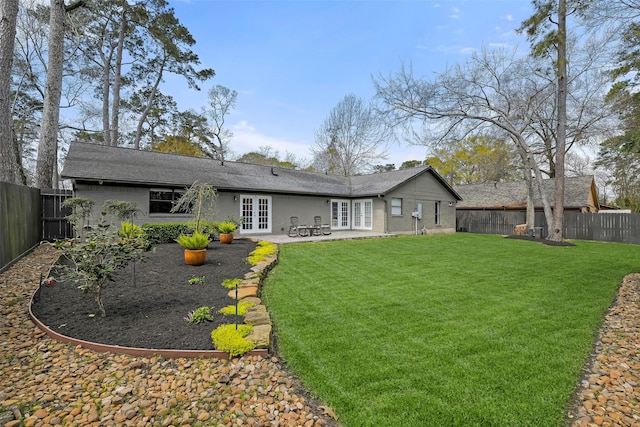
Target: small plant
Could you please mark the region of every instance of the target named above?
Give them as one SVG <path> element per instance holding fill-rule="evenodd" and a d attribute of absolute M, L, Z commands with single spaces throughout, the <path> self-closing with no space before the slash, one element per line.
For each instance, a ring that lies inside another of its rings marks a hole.
<path fill-rule="evenodd" d="M 236 278 L 232 279 L 227 279 L 223 280 L 222 285 L 224 287 L 229 289 L 233 289 L 234 288 L 242 282 L 242 279 Z"/>
<path fill-rule="evenodd" d="M 209 235 L 200 233 L 196 231 L 191 235 L 181 235 L 175 240 L 178 244 L 186 249 L 195 250 L 204 249 L 208 247 L 209 241 Z"/>
<path fill-rule="evenodd" d="M 233 324 L 226 324 L 220 326 L 213 331 L 212 330 L 211 336 L 213 343 L 218 350 L 227 351 L 231 357 L 241 355 L 255 348 L 255 344 L 245 338 L 248 335 L 253 332 L 253 326 L 243 324 L 237 326 Z"/>
<path fill-rule="evenodd" d="M 247 257 L 247 262 L 252 265 L 257 265 L 261 261 L 267 258 L 275 253 L 277 249 L 277 245 L 273 243 L 265 241 L 260 241 L 257 245 L 256 249 L 250 253 L 248 259 Z"/>
<path fill-rule="evenodd" d="M 247 315 L 247 309 L 256 305 L 254 304 L 256 303 L 245 301 L 237 303 L 237 315 Z M 220 314 L 227 315 L 236 315 L 236 305 L 230 305 L 224 307 L 218 311 Z"/>
<path fill-rule="evenodd" d="M 196 309 L 188 313 L 187 317 L 183 318 L 187 321 L 194 324 L 198 324 L 207 321 L 213 321 L 213 317 L 211 313 L 212 308 L 205 306 Z"/>
<path fill-rule="evenodd" d="M 200 276 L 202 277 L 194 277 L 188 280 L 188 283 L 192 285 L 200 285 L 204 284 L 205 276 Z"/>
<path fill-rule="evenodd" d="M 121 224 L 121 228 L 119 232 L 119 236 L 126 238 L 138 238 L 144 236 L 144 231 L 141 227 L 137 225 L 127 221 L 123 221 Z"/>
<path fill-rule="evenodd" d="M 227 234 L 235 232 L 238 228 L 238 223 L 227 220 L 217 223 L 217 228 L 220 234 Z"/>

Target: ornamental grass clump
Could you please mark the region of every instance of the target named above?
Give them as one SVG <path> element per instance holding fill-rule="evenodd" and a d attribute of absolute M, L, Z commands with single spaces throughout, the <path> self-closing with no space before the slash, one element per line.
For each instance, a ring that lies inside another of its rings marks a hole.
<path fill-rule="evenodd" d="M 188 313 L 187 317 L 184 319 L 189 322 L 194 324 L 198 324 L 207 321 L 213 321 L 213 316 L 211 312 L 212 308 L 205 306 L 196 309 Z"/>
<path fill-rule="evenodd" d="M 246 315 L 249 308 L 255 306 L 255 303 L 246 301 L 242 301 L 237 304 L 237 315 Z M 227 315 L 236 315 L 236 305 L 230 305 L 224 307 L 218 311 L 220 314 Z"/>
<path fill-rule="evenodd" d="M 213 331 L 212 330 L 211 336 L 213 343 L 218 350 L 228 352 L 231 357 L 241 355 L 255 348 L 255 344 L 245 338 L 248 335 L 253 332 L 253 327 L 245 324 L 238 325 L 230 324 L 226 324 L 220 326 Z"/>
<path fill-rule="evenodd" d="M 191 235 L 181 235 L 175 240 L 178 244 L 186 249 L 193 250 L 198 250 L 207 248 L 209 241 L 209 235 L 198 232 L 195 232 Z"/>
<path fill-rule="evenodd" d="M 250 253 L 248 259 L 247 257 L 247 262 L 252 265 L 256 265 L 260 262 L 271 256 L 275 253 L 277 249 L 277 245 L 273 243 L 265 241 L 260 241 L 257 245 L 256 249 Z"/>

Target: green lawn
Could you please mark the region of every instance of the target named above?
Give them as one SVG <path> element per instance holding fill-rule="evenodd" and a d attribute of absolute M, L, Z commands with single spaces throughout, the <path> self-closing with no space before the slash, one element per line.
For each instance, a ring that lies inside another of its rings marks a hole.
<path fill-rule="evenodd" d="M 576 247 L 557 247 L 489 235 L 459 234 L 436 236 L 404 236 L 393 238 L 280 245 L 280 262 L 267 279 L 262 295 L 274 321 L 280 354 L 311 392 L 335 410 L 344 426 L 560 426 L 582 367 L 591 350 L 596 331 L 625 274 L 640 271 L 640 246 L 576 241 Z"/>

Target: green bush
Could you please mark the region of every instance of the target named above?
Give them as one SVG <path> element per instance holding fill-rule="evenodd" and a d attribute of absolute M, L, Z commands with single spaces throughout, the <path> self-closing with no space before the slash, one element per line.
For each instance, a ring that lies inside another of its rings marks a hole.
<path fill-rule="evenodd" d="M 172 222 L 168 223 L 147 223 L 142 226 L 146 233 L 147 237 L 151 243 L 157 244 L 162 243 L 173 243 L 182 234 L 188 234 L 192 232 L 192 230 L 185 222 Z"/>
<path fill-rule="evenodd" d="M 251 307 L 255 306 L 255 303 L 246 301 L 238 303 L 238 315 L 247 315 L 247 309 Z M 219 310 L 219 313 L 225 315 L 236 315 L 236 305 L 228 305 Z"/>
<path fill-rule="evenodd" d="M 253 326 L 242 324 L 237 326 L 233 324 L 226 324 L 220 326 L 213 331 L 212 330 L 211 336 L 213 343 L 218 350 L 228 352 L 231 357 L 241 355 L 255 348 L 255 344 L 245 338 L 248 335 L 253 332 Z"/>

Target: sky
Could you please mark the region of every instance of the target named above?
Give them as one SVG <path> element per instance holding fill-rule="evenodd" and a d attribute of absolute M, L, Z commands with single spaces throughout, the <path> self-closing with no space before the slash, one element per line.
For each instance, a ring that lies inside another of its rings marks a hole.
<path fill-rule="evenodd" d="M 227 118 L 228 128 L 235 134 L 229 146 L 238 156 L 268 145 L 282 157 L 290 152 L 300 159 L 311 161 L 316 129 L 320 128 L 329 113 L 346 95 L 353 94 L 368 101 L 376 94 L 372 79 L 397 72 L 403 64 L 411 64 L 416 75 L 429 78 L 451 66 L 465 61 L 475 51 L 485 48 L 516 48 L 527 51 L 529 42 L 514 30 L 534 12 L 530 0 L 277 0 L 169 0 L 181 24 L 187 27 L 197 42 L 193 49 L 200 57 L 202 67 L 213 68 L 217 76 L 203 84 L 200 93 L 189 89 L 179 76 L 168 77 L 162 91 L 176 98 L 179 109 L 193 108 L 199 111 L 207 102 L 207 89 L 219 84 L 238 91 L 237 105 Z M 406 160 L 424 160 L 428 154 L 426 147 L 391 142 L 387 149 L 389 157 L 378 164 L 394 163 L 397 169 Z"/>

